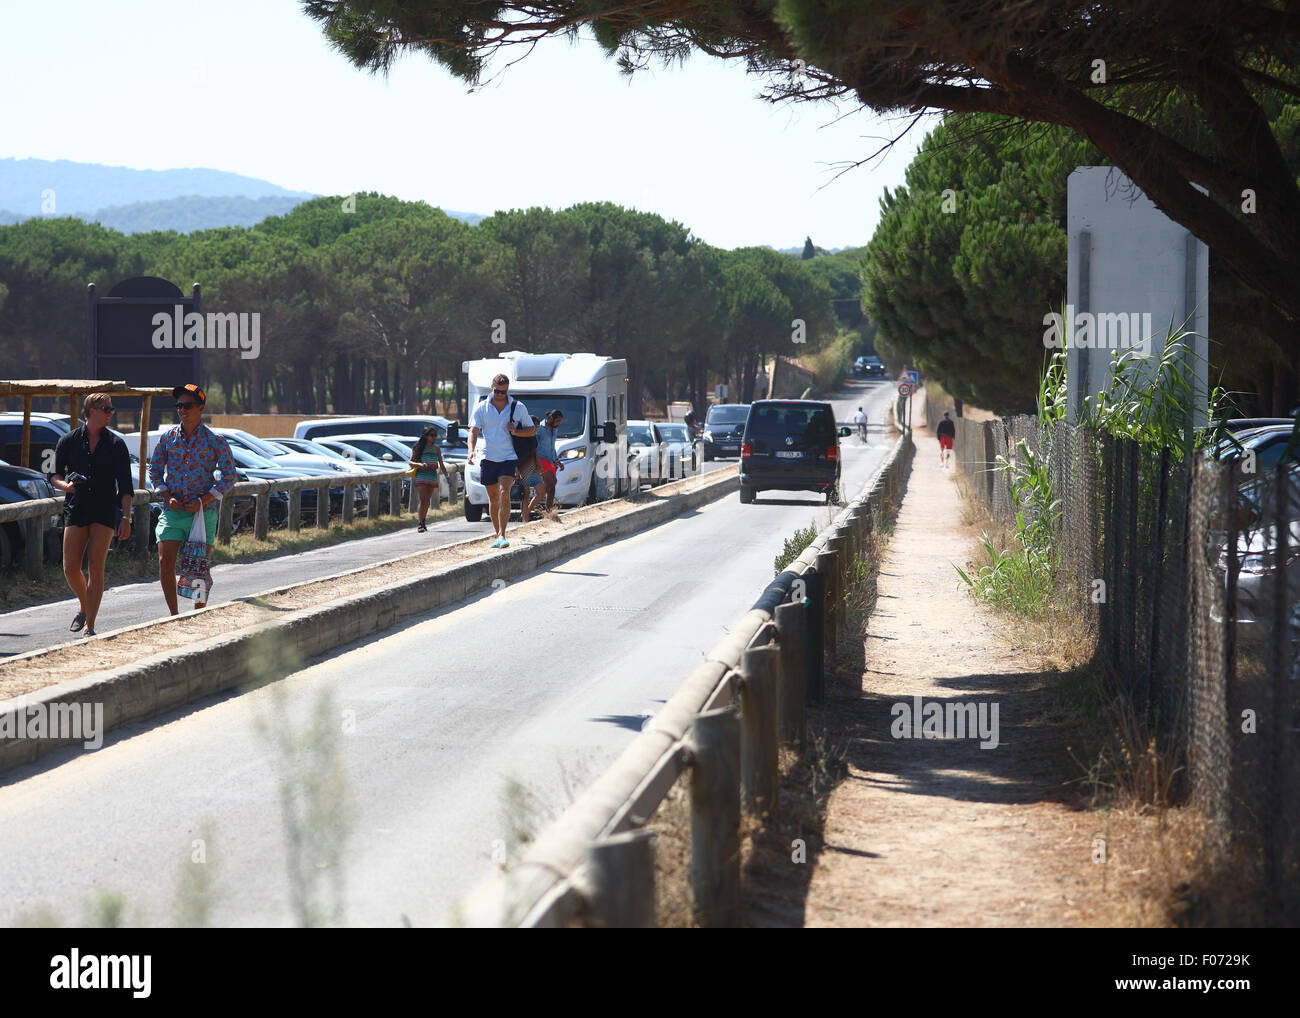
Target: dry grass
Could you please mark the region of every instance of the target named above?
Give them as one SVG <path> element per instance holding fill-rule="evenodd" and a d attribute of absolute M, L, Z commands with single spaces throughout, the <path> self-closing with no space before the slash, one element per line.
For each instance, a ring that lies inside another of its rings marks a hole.
<path fill-rule="evenodd" d="M 1062 592 L 1037 615 L 1027 617 L 995 609 L 996 627 L 1008 645 L 1024 648 L 1045 659 L 1056 671 L 1046 675 L 1042 720 L 1070 734 L 1069 754 L 1074 772 L 1072 782 L 1096 829 L 1091 836 L 1104 842 L 1104 859 L 1095 868 L 1102 893 L 1094 896 L 1090 925 L 1211 927 L 1255 924 L 1265 921 L 1258 904 L 1262 899 L 1254 884 L 1259 865 L 1238 847 L 1218 855 L 1213 850 L 1212 831 L 1204 815 L 1193 805 L 1179 805 L 1183 775 L 1173 740 L 1156 737 L 1138 712 L 1093 661 L 1096 632 L 1063 606 L 1078 602 L 1069 592 Z M 986 508 L 971 493 L 969 482 L 958 474 L 964 526 L 998 532 Z M 972 541 L 972 558 L 983 551 Z"/>

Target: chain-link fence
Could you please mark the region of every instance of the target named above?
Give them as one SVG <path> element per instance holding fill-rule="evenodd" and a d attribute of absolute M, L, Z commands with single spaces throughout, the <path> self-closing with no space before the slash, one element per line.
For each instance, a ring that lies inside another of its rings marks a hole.
<path fill-rule="evenodd" d="M 1247 474 L 1241 461 L 1150 448 L 1061 422 L 1045 429 L 1035 417 L 1021 416 L 986 422 L 956 419 L 955 457 L 974 494 L 987 505 L 996 521 L 1018 528 L 1045 510 L 1050 515 L 1054 595 L 1094 643 L 1094 659 L 1111 680 L 1134 726 L 1120 741 L 1136 757 L 1125 764 L 1141 771 L 1143 753 L 1161 756 L 1159 786 L 1152 797 L 1196 802 L 1209 817 L 1213 860 L 1232 867 L 1242 886 L 1276 922 L 1300 921 L 1300 469 L 1291 464 Z M 1011 481 L 1029 475 L 1050 480 L 1050 499 L 1030 498 Z M 947 406 L 929 409 L 932 426 Z"/>

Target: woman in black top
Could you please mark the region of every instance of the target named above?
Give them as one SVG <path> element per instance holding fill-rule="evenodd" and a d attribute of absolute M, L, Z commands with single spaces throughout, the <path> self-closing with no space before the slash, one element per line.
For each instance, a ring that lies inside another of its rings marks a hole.
<path fill-rule="evenodd" d="M 53 487 L 66 493 L 63 563 L 65 577 L 81 606 L 69 630 L 95 636 L 94 625 L 102 596 L 107 553 L 115 530 L 121 541 L 130 537 L 131 502 L 134 490 L 128 451 L 124 442 L 107 428 L 114 412 L 110 395 L 92 392 L 82 403 L 86 423 L 63 436 L 56 445 Z M 88 549 L 88 576 L 81 573 L 81 562 Z"/>

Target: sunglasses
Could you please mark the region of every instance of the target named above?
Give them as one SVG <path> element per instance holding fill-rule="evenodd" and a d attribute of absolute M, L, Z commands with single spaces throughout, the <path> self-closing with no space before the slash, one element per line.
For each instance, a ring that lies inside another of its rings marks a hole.
<path fill-rule="evenodd" d="M 99 410 L 107 414 L 111 414 L 115 413 L 115 408 L 111 405 L 97 405 L 93 408 Z"/>
<path fill-rule="evenodd" d="M 505 395 L 508 394 L 508 389 L 499 389 L 495 388 L 491 391 L 495 394 Z"/>
<path fill-rule="evenodd" d="M 191 409 L 200 405 L 200 404 L 193 402 L 188 402 L 184 403 L 178 403 L 174 405 L 177 410 L 184 410 Z"/>

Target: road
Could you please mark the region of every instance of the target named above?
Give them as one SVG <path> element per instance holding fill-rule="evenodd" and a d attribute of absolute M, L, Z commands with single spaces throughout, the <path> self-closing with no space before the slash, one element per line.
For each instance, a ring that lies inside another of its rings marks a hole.
<path fill-rule="evenodd" d="M 633 536 L 583 553 L 373 639 L 350 645 L 259 691 L 208 701 L 114 736 L 101 750 L 35 769 L 10 772 L 0 792 L 0 923 L 46 912 L 69 924 L 87 919 L 97 894 L 123 894 L 128 923 L 173 924 L 178 887 L 189 887 L 188 899 L 211 900 L 210 921 L 218 925 L 293 925 L 305 914 L 294 902 L 292 872 L 318 909 L 353 926 L 433 925 L 496 869 L 493 856 L 558 813 L 614 759 L 772 578 L 772 560 L 794 529 L 831 516 L 814 495 L 771 496 L 742 507 L 734 495 Z M 867 445 L 843 440 L 844 490 L 855 494 L 889 448 L 890 438 L 877 432 Z M 286 825 L 282 804 L 301 800 L 309 787 L 317 789 L 310 820 Z M 871 385 L 869 412 L 879 421 L 891 386 Z M 292 865 L 285 835 L 293 827 L 306 847 L 304 863 Z M 284 743 L 307 746 L 292 763 Z M 866 385 L 848 394 L 854 409 Z"/>
<path fill-rule="evenodd" d="M 417 533 L 413 514 L 409 528 L 392 533 L 342 542 L 309 551 L 249 562 L 221 564 L 213 568 L 213 604 L 231 601 L 283 586 L 305 582 L 471 538 L 491 536 L 490 520 L 470 524 L 462 516 L 431 525 L 425 534 Z M 83 635 L 70 633 L 68 625 L 80 607 L 74 598 L 68 598 L 0 614 L 0 659 L 40 648 L 81 640 Z M 96 626 L 99 633 L 165 618 L 166 609 L 157 579 L 120 584 L 106 589 Z M 703 463 L 703 473 L 718 470 L 735 461 Z"/>

